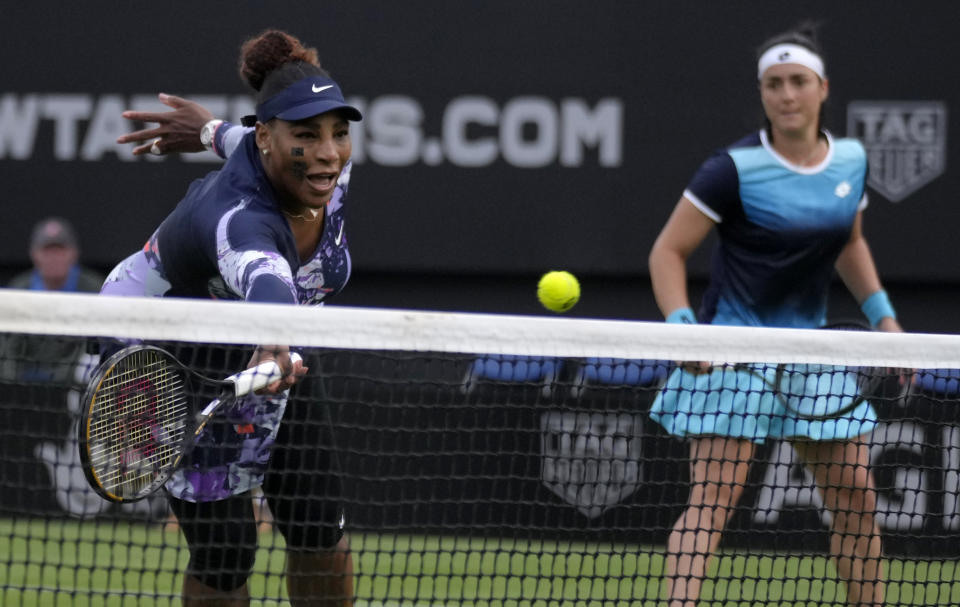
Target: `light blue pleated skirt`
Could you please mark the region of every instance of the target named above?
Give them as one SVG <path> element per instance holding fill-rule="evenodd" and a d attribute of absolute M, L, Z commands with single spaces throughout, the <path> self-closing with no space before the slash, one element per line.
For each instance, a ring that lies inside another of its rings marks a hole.
<path fill-rule="evenodd" d="M 857 371 L 830 365 L 786 365 L 779 373 L 775 365 L 750 365 L 715 367 L 710 373 L 694 374 L 679 368 L 672 372 L 651 407 L 650 416 L 670 434 L 676 436 L 719 435 L 762 443 L 768 438 L 807 438 L 821 441 L 850 439 L 872 431 L 878 422 L 876 411 L 867 400 L 857 401 L 859 392 Z"/>

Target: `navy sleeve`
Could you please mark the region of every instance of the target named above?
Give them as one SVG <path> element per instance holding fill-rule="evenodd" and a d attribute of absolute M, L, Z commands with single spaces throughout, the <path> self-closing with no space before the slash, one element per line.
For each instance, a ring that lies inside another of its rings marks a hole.
<path fill-rule="evenodd" d="M 262 274 L 252 281 L 246 295 L 246 301 L 264 303 L 297 303 L 293 297 L 288 284 L 278 276 L 267 274 Z"/>
<path fill-rule="evenodd" d="M 244 136 L 254 131 L 254 129 L 225 121 L 217 127 L 214 135 L 213 144 L 213 151 L 220 157 L 225 159 L 229 158 L 238 147 Z"/>
<path fill-rule="evenodd" d="M 218 232 L 217 252 L 219 272 L 228 286 L 246 300 L 268 303 L 297 303 L 298 299 L 294 278 L 294 271 L 289 256 L 296 255 L 296 251 L 286 251 L 278 232 L 272 224 L 272 219 L 261 213 L 239 211 L 231 218 L 222 234 Z"/>
<path fill-rule="evenodd" d="M 685 190 L 684 195 L 706 214 L 716 221 L 720 221 L 740 204 L 739 189 L 739 180 L 737 170 L 732 158 L 724 149 L 715 153 L 706 160 L 696 172 Z"/>

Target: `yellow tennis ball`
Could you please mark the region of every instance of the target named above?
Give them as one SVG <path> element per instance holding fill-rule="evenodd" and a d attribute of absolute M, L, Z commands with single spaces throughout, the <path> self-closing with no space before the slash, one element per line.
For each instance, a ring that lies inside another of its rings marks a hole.
<path fill-rule="evenodd" d="M 537 291 L 538 298 L 544 307 L 555 312 L 564 312 L 569 310 L 578 302 L 580 295 L 580 286 L 577 278 L 567 271 L 552 271 L 543 275 L 539 281 Z"/>

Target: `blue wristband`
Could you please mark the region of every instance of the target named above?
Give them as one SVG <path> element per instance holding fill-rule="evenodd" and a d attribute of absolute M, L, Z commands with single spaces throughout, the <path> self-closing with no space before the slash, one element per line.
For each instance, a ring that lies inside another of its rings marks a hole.
<path fill-rule="evenodd" d="M 870 295 L 861 305 L 861 310 L 872 327 L 876 327 L 884 317 L 888 317 L 896 319 L 896 315 L 886 291 L 881 289 Z"/>
<path fill-rule="evenodd" d="M 683 308 L 679 308 L 670 313 L 665 320 L 667 323 L 692 324 L 696 324 L 697 322 L 696 318 L 692 309 L 688 307 Z"/>

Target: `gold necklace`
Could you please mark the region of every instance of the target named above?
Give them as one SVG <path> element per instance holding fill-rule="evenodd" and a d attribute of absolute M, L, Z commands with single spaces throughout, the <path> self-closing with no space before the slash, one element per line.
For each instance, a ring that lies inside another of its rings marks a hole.
<path fill-rule="evenodd" d="M 305 222 L 312 222 L 319 221 L 323 216 L 321 213 L 321 209 L 308 209 L 308 213 L 312 216 L 307 218 L 307 213 L 300 214 L 298 215 L 290 213 L 283 209 L 281 209 L 282 213 L 288 217 L 292 219 L 299 219 Z"/>

